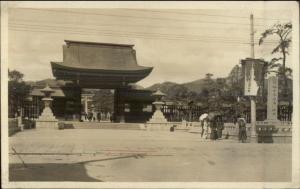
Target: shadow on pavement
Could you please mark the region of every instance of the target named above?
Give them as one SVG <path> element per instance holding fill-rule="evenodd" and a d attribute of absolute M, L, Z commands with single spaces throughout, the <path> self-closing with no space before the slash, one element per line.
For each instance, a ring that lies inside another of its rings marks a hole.
<path fill-rule="evenodd" d="M 10 164 L 9 167 L 9 180 L 12 181 L 75 181 L 82 182 L 86 181 L 93 182 L 101 182 L 101 180 L 98 180 L 88 176 L 86 172 L 86 170 L 83 164 L 65 164 L 51 163 L 48 163 L 44 164 L 26 164 L 27 167 L 25 167 L 21 164 Z"/>
<path fill-rule="evenodd" d="M 102 159 L 91 160 L 78 162 L 77 164 L 82 164 L 94 162 L 105 161 L 114 160 L 121 159 L 130 158 L 134 158 L 138 159 L 139 158 L 144 158 L 145 154 L 132 154 L 134 155 L 122 156 L 115 157 Z"/>

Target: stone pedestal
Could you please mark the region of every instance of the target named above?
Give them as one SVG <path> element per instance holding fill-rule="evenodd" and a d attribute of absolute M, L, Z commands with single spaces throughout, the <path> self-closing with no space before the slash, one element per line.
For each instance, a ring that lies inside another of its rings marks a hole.
<path fill-rule="evenodd" d="M 165 123 L 146 123 L 146 130 L 151 131 L 170 131 L 170 129 L 172 125 L 167 123 L 163 124 Z"/>
<path fill-rule="evenodd" d="M 156 109 L 153 115 L 149 121 L 151 123 L 167 123 L 167 121 L 160 109 L 161 107 L 161 105 L 158 106 L 158 104 L 156 104 L 156 108 L 155 106 Z M 158 103 L 160 102 L 153 102 L 155 103 L 153 104 Z M 162 101 L 161 103 L 163 104 Z"/>
<path fill-rule="evenodd" d="M 45 107 L 41 115 L 38 119 L 37 121 L 36 119 L 36 128 L 40 129 L 41 128 L 58 128 L 58 121 L 54 116 L 50 108 L 51 107 Z"/>
<path fill-rule="evenodd" d="M 49 129 L 54 129 L 58 128 L 58 121 L 54 116 L 50 107 L 51 103 L 53 100 L 51 97 L 51 93 L 55 92 L 47 85 L 44 89 L 40 90 L 45 94 L 45 96 L 42 100 L 44 103 L 45 107 L 42 113 L 38 119 L 36 121 L 36 128 L 39 129 L 45 129 L 51 128 Z"/>
<path fill-rule="evenodd" d="M 152 95 L 156 96 L 156 101 L 152 103 L 155 107 L 155 111 L 153 115 L 149 121 L 147 123 L 147 130 L 170 130 L 170 126 L 166 123 L 168 123 L 166 119 L 161 111 L 162 105 L 163 107 L 164 102 L 161 101 L 161 97 L 165 95 L 164 94 L 158 90 L 157 92 Z"/>
<path fill-rule="evenodd" d="M 57 119 L 56 121 L 45 121 L 39 120 L 37 121 L 36 122 L 36 128 L 41 129 L 58 129 L 58 123 Z"/>
<path fill-rule="evenodd" d="M 147 130 L 168 130 L 170 129 L 167 124 L 167 120 L 166 119 L 161 111 L 161 108 L 164 103 L 162 102 L 154 102 L 153 104 L 155 107 L 155 111 L 153 115 L 149 121 L 147 123 Z"/>

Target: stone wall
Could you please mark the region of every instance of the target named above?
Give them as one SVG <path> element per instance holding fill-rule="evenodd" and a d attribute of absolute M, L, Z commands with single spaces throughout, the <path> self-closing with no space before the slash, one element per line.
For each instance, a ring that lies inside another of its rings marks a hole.
<path fill-rule="evenodd" d="M 278 122 L 278 124 L 268 124 L 261 122 L 257 122 L 256 128 L 257 138 L 259 143 L 291 143 L 292 141 L 292 126 L 291 122 Z M 238 134 L 239 130 L 237 124 L 229 123 L 225 123 L 223 133 L 223 135 L 227 136 L 230 138 L 238 138 Z M 250 123 L 246 125 L 247 130 L 247 134 L 248 138 L 250 137 L 251 127 Z"/>
<path fill-rule="evenodd" d="M 285 122 L 281 121 L 276 124 L 272 124 L 267 122 L 257 122 L 257 128 L 258 142 L 267 143 L 291 143 L 292 141 L 292 123 L 290 122 Z"/>
<path fill-rule="evenodd" d="M 270 124 L 269 122 L 265 122 L 261 121 L 263 122 L 257 122 L 256 128 L 257 138 L 258 143 L 291 143 L 292 141 L 292 123 L 290 122 L 279 122 L 276 124 Z M 230 123 L 224 123 L 223 138 L 238 140 L 239 129 L 238 128 L 238 124 Z M 182 121 L 182 124 L 177 126 L 178 130 L 180 128 L 188 128 L 189 132 L 194 133 L 201 133 L 202 131 L 201 127 L 200 122 L 189 122 L 183 123 Z M 251 124 L 246 124 L 247 137 L 247 141 L 250 142 L 251 126 Z"/>

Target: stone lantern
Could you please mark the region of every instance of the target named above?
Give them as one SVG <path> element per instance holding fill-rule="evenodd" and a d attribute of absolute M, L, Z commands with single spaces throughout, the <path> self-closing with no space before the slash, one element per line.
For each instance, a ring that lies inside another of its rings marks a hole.
<path fill-rule="evenodd" d="M 46 87 L 40 90 L 43 94 L 44 92 L 44 98 L 42 98 L 42 100 L 44 104 L 44 109 L 42 113 L 39 117 L 36 122 L 36 127 L 37 129 L 42 128 L 57 128 L 57 125 L 58 121 L 54 116 L 50 107 L 53 100 L 51 97 L 51 95 L 54 91 L 54 90 L 50 88 L 48 84 L 47 83 Z"/>
<path fill-rule="evenodd" d="M 147 129 L 150 130 L 165 130 L 165 129 L 169 130 L 170 129 L 166 127 L 167 125 L 167 121 L 162 112 L 161 109 L 164 104 L 164 102 L 162 102 L 162 97 L 166 95 L 163 93 L 158 89 L 153 95 L 155 97 L 155 101 L 151 104 L 153 104 L 155 108 L 155 112 L 154 113 L 150 120 L 147 123 Z"/>

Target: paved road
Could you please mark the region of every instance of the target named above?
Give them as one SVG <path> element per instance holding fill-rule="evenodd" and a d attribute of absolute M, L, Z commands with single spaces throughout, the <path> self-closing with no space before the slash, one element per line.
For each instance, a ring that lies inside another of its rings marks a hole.
<path fill-rule="evenodd" d="M 10 138 L 10 180 L 17 181 L 113 181 L 125 181 L 129 182 L 140 181 L 174 181 L 187 182 L 192 181 L 201 182 L 220 181 L 224 182 L 271 181 L 290 181 L 291 175 L 291 144 L 243 144 L 233 140 L 207 141 L 200 139 L 199 135 L 185 132 L 170 132 L 122 130 L 82 129 L 69 129 L 67 130 L 29 130 L 18 133 Z M 12 146 L 20 154 L 15 156 Z"/>

